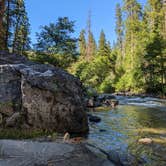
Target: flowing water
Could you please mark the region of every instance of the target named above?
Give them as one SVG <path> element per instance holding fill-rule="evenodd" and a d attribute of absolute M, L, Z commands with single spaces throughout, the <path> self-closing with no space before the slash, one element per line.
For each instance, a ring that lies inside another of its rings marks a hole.
<path fill-rule="evenodd" d="M 162 100 L 154 98 L 124 97 L 116 97 L 120 100 L 120 104 L 116 109 L 102 108 L 98 108 L 93 114 L 97 116 L 101 117 L 102 121 L 99 123 L 90 123 L 90 133 L 88 137 L 89 142 L 103 149 L 108 152 L 111 151 L 115 151 L 120 154 L 125 154 L 126 152 L 132 154 L 136 157 L 144 160 L 147 166 L 166 166 L 166 100 Z M 153 143 L 149 145 L 146 145 L 138 143 L 138 139 L 147 137 L 153 140 Z"/>

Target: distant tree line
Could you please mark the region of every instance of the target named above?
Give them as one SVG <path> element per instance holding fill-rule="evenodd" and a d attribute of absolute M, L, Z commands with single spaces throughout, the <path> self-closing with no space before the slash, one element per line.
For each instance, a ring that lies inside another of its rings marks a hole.
<path fill-rule="evenodd" d="M 118 60 L 116 69 L 118 73 L 119 77 L 116 86 L 116 91 L 129 91 L 144 92 L 149 93 L 162 94 L 166 93 L 166 2 L 163 0 L 148 0 L 144 8 L 135 0 L 124 0 L 122 8 L 118 3 L 116 10 L 117 23 L 116 30 L 118 38 L 116 49 L 118 53 L 117 56 Z"/>
<path fill-rule="evenodd" d="M 90 85 L 100 92 L 112 92 L 116 91 L 136 93 L 149 93 L 153 94 L 166 95 L 166 2 L 162 0 L 148 0 L 144 7 L 136 0 L 123 0 L 123 5 L 117 4 L 116 9 L 116 26 L 115 30 L 117 35 L 117 40 L 112 49 L 105 36 L 104 31 L 101 31 L 98 47 L 97 48 L 92 33 L 89 29 L 86 38 L 85 30 L 81 31 L 79 40 L 80 56 L 78 62 L 71 67 L 70 71 L 79 77 L 86 85 Z"/>

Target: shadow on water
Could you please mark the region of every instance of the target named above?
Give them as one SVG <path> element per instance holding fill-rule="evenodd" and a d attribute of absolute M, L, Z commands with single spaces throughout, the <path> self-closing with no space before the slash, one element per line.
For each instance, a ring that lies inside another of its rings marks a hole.
<path fill-rule="evenodd" d="M 98 116 L 103 120 L 99 123 L 90 125 L 90 133 L 88 139 L 89 141 L 97 146 L 101 147 L 108 152 L 111 151 L 115 151 L 121 154 L 125 154 L 127 152 L 134 155 L 138 158 L 142 158 L 148 163 L 144 165 L 165 166 L 166 164 L 166 107 L 148 106 L 144 106 L 135 104 L 127 104 L 123 105 L 119 105 L 116 109 L 112 110 L 104 110 L 103 112 L 104 108 L 99 109 L 96 112 L 92 113 Z M 139 144 L 138 141 L 141 138 L 145 138 L 145 137 L 153 139 L 153 144 L 147 145 Z"/>

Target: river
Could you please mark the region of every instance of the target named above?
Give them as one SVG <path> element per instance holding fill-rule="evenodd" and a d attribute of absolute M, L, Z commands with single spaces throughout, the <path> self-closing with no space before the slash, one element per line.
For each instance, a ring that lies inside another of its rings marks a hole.
<path fill-rule="evenodd" d="M 90 123 L 90 133 L 88 137 L 88 141 L 96 146 L 97 146 L 108 152 L 112 151 L 116 152 L 121 155 L 128 153 L 133 155 L 137 158 L 141 159 L 146 163 L 143 165 L 150 166 L 166 166 L 166 100 L 157 99 L 148 97 L 144 98 L 136 97 L 127 97 L 117 96 L 117 98 L 120 102 L 120 105 L 115 108 L 116 109 L 112 109 L 105 107 L 95 109 L 97 110 L 92 114 L 101 118 L 103 120 L 99 123 Z M 138 139 L 147 137 L 153 140 L 153 143 L 149 145 L 146 145 L 138 143 Z"/>

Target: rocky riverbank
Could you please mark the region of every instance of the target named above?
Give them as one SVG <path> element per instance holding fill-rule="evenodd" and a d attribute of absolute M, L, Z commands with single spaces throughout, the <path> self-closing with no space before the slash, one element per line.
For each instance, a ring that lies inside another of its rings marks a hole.
<path fill-rule="evenodd" d="M 114 166 L 113 162 L 112 162 L 107 158 L 106 154 L 103 153 L 94 147 L 90 146 L 86 144 L 75 144 L 59 143 L 43 142 L 43 143 L 27 141 L 20 141 L 4 140 L 0 140 L 0 165 L 3 166 L 58 166 L 56 165 L 63 166 L 86 166 L 84 165 L 93 166 Z"/>
<path fill-rule="evenodd" d="M 97 107 L 104 106 L 108 107 L 109 106 L 113 108 L 117 106 L 119 103 L 115 96 L 116 95 L 108 94 L 96 94 L 92 96 L 87 100 L 87 107 L 89 108 L 93 108 Z"/>

